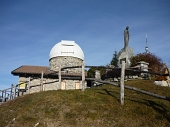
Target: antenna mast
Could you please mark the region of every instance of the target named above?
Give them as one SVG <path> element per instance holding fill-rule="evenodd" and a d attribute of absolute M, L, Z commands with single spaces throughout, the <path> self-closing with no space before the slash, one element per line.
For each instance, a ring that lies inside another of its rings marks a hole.
<path fill-rule="evenodd" d="M 146 53 L 149 53 L 149 50 L 147 42 L 147 34 L 146 36 L 146 44 L 145 49 Z"/>

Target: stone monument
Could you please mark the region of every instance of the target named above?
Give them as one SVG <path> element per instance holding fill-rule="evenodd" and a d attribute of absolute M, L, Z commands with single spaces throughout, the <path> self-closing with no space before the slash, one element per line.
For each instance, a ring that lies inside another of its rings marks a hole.
<path fill-rule="evenodd" d="M 134 57 L 134 53 L 133 48 L 132 48 L 128 46 L 129 42 L 129 38 L 130 36 L 129 32 L 129 28 L 128 25 L 124 31 L 124 48 L 122 48 L 119 52 L 117 56 L 118 62 L 118 66 L 121 67 L 121 62 L 124 61 L 125 61 L 126 65 L 125 66 L 126 68 L 130 67 L 131 64 L 130 59 L 133 55 Z"/>

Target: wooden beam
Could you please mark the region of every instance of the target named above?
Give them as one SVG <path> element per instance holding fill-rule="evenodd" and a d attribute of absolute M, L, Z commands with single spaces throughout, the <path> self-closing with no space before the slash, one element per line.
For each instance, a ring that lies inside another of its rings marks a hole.
<path fill-rule="evenodd" d="M 147 91 L 141 90 L 137 88 L 129 86 L 124 86 L 125 89 L 133 90 L 147 95 L 152 96 L 157 98 L 166 100 L 170 101 L 170 97 L 168 97 L 156 94 L 152 93 Z M 103 83 L 107 84 L 111 84 L 115 86 L 120 87 L 120 85 L 113 82 L 99 80 L 94 78 L 86 78 L 86 80 L 91 80 Z"/>
<path fill-rule="evenodd" d="M 168 97 L 156 94 L 152 93 L 147 91 L 141 90 L 137 88 L 129 86 L 125 86 L 126 89 L 134 90 L 135 91 L 148 95 L 161 99 L 167 100 L 170 101 L 170 97 Z"/>

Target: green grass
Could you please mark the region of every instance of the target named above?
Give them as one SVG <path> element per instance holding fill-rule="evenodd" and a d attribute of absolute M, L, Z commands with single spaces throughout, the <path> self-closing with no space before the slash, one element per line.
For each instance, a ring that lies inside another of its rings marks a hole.
<path fill-rule="evenodd" d="M 21 127 L 33 127 L 37 123 L 39 123 L 38 127 L 55 127 L 60 126 L 69 127 L 87 127 L 91 126 L 96 127 L 143 127 L 166 127 L 170 126 L 170 104 L 168 101 L 159 99 L 133 91 L 125 89 L 125 99 L 123 107 L 120 104 L 119 96 L 120 88 L 110 85 L 102 85 L 104 86 L 88 89 L 86 89 L 85 92 L 81 92 L 81 90 L 54 91 L 49 91 L 36 93 L 19 97 L 11 101 L 9 101 L 0 105 L 0 127 L 8 126 Z M 162 87 L 154 85 L 152 81 L 144 80 L 125 81 L 125 85 L 133 86 L 143 90 L 170 97 L 170 88 L 166 87 Z M 15 118 L 14 122 L 11 121 Z"/>

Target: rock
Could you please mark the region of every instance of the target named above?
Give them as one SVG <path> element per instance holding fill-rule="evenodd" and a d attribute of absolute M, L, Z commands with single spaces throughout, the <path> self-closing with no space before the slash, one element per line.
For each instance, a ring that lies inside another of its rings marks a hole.
<path fill-rule="evenodd" d="M 154 84 L 161 86 L 168 86 L 168 83 L 165 81 L 155 81 Z"/>
<path fill-rule="evenodd" d="M 118 79 L 116 78 L 114 78 L 114 82 L 118 82 Z"/>

